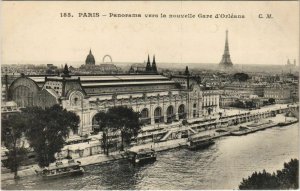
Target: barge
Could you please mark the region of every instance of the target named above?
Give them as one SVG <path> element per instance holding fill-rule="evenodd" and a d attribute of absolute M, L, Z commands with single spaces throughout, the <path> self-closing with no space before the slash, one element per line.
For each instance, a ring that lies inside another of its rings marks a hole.
<path fill-rule="evenodd" d="M 137 151 L 128 151 L 127 154 L 129 160 L 134 164 L 142 164 L 156 161 L 157 155 L 155 151 L 156 150 L 150 149 L 141 149 Z"/>
<path fill-rule="evenodd" d="M 61 162 L 63 161 L 56 162 L 55 164 L 51 165 L 48 166 L 50 167 L 45 167 L 41 172 L 37 172 L 37 174 L 41 175 L 44 179 L 57 178 L 59 178 L 69 176 L 81 175 L 84 173 L 84 169 L 81 167 L 80 162 L 75 162 L 74 160 L 70 160 L 66 163 Z"/>
<path fill-rule="evenodd" d="M 190 138 L 188 142 L 188 147 L 186 147 L 190 150 L 193 150 L 204 149 L 215 143 L 212 139 L 213 138 L 209 135 L 205 135 L 205 136 Z"/>

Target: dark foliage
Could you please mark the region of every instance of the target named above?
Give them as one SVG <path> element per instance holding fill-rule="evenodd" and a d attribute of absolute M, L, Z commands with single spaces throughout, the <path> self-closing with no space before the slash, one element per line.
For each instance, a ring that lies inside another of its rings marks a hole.
<path fill-rule="evenodd" d="M 236 101 L 232 104 L 229 106 L 240 108 L 256 108 L 256 103 L 253 101 L 252 100 L 243 102 L 243 101 L 238 100 Z"/>
<path fill-rule="evenodd" d="M 108 155 L 108 141 L 109 141 L 107 137 L 108 133 L 119 131 L 121 132 L 122 146 L 121 150 L 123 150 L 124 144 L 124 143 L 129 144 L 131 140 L 132 137 L 136 137 L 141 127 L 141 125 L 139 119 L 140 114 L 138 112 L 134 112 L 132 108 L 129 108 L 121 106 L 119 106 L 115 107 L 109 108 L 107 112 L 100 112 L 96 114 L 95 118 L 98 123 L 100 127 L 100 130 L 103 131 L 103 144 L 104 150 L 107 149 L 106 152 Z"/>
<path fill-rule="evenodd" d="M 269 98 L 268 101 L 270 104 L 275 104 L 275 99 L 273 98 Z"/>
<path fill-rule="evenodd" d="M 275 173 L 271 174 L 263 170 L 263 172 L 255 172 L 250 176 L 246 179 L 243 179 L 239 186 L 239 189 L 244 190 L 263 190 L 284 189 L 298 189 L 299 185 L 299 161 L 296 159 L 290 159 L 292 160 L 288 163 L 284 163 L 284 167 L 282 170 L 278 170 L 276 174 Z"/>
<path fill-rule="evenodd" d="M 274 173 L 272 174 L 269 173 L 264 170 L 262 171 L 264 172 L 255 172 L 247 179 L 243 179 L 242 183 L 240 184 L 239 189 L 243 190 L 245 189 L 249 190 L 266 189 L 278 189 L 279 185 L 276 175 Z"/>
<path fill-rule="evenodd" d="M 13 149 L 6 152 L 7 160 L 3 160 L 3 165 L 9 169 L 14 173 L 14 178 L 16 178 L 18 177 L 17 174 L 19 168 L 24 160 L 26 160 L 28 151 L 26 148 L 22 147 L 17 147 Z"/>
<path fill-rule="evenodd" d="M 21 113 L 14 113 L 16 114 L 12 114 L 5 117 L 2 116 L 1 123 L 1 139 L 4 144 L 4 145 L 8 150 L 8 152 L 6 152 L 7 160 L 3 160 L 3 165 L 9 169 L 14 173 L 14 178 L 17 178 L 17 175 L 18 169 L 22 162 L 26 157 L 27 151 L 24 147 L 21 141 L 26 128 L 25 127 L 24 123 L 24 119 Z"/>
<path fill-rule="evenodd" d="M 244 82 L 248 80 L 250 78 L 248 74 L 242 73 L 235 73 L 233 76 L 234 79 L 239 81 Z"/>
<path fill-rule="evenodd" d="M 57 104 L 51 107 L 44 109 L 37 107 L 27 108 L 23 111 L 26 116 L 27 121 L 26 124 L 27 127 L 26 136 L 29 141 L 31 147 L 33 148 L 37 155 L 36 159 L 38 163 L 41 167 L 47 166 L 51 163 L 55 161 L 55 153 L 59 152 L 63 147 L 70 130 L 76 131 L 78 127 L 79 117 L 75 114 L 71 112 L 67 111 Z"/>
<path fill-rule="evenodd" d="M 278 180 L 280 184 L 280 189 L 298 189 L 299 185 L 299 162 L 297 159 L 293 159 L 288 163 L 284 163 L 284 167 L 281 171 L 277 171 L 277 174 Z"/>

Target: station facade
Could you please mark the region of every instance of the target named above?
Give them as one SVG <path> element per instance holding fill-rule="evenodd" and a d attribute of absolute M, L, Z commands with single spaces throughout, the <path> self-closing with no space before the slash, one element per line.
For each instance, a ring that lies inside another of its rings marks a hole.
<path fill-rule="evenodd" d="M 124 106 L 132 108 L 135 112 L 140 112 L 140 120 L 146 125 L 170 124 L 175 121 L 186 120 L 214 114 L 219 111 L 219 91 L 202 87 L 199 78 L 200 77 L 190 76 L 187 70 L 185 75 L 168 77 L 156 73 L 104 75 L 70 75 L 66 65 L 63 74 L 55 76 L 21 76 L 13 81 L 8 90 L 8 101 L 14 101 L 20 108 L 34 106 L 49 107 L 55 104 L 59 104 L 64 108 L 77 114 L 80 118 L 80 124 L 79 131 L 73 133 L 81 135 L 89 134 L 99 127 L 94 117 L 99 112 L 115 106 Z"/>

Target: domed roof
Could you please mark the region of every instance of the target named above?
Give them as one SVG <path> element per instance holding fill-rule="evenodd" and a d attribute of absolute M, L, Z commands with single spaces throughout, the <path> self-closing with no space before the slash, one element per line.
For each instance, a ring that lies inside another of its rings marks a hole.
<path fill-rule="evenodd" d="M 91 51 L 91 49 L 89 53 L 87 56 L 86 61 L 85 60 L 86 65 L 95 65 L 95 59 Z"/>

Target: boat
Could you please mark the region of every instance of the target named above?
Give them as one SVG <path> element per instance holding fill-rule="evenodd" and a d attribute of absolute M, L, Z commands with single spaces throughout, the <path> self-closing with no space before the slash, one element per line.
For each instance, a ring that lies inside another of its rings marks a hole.
<path fill-rule="evenodd" d="M 128 158 L 132 163 L 137 164 L 142 164 L 150 162 L 152 162 L 156 161 L 157 155 L 154 149 L 141 149 L 137 151 L 129 151 L 127 152 Z"/>
<path fill-rule="evenodd" d="M 224 133 L 229 131 L 222 129 L 221 129 L 217 129 L 216 132 L 219 133 Z"/>
<path fill-rule="evenodd" d="M 239 130 L 233 131 L 230 133 L 232 136 L 238 136 L 245 135 L 256 132 L 257 131 L 264 130 L 268 128 L 270 128 L 278 125 L 277 124 L 277 123 L 272 122 L 274 121 L 269 120 L 269 122 L 260 123 L 259 125 L 253 126 L 250 128 L 249 127 L 251 126 L 247 125 L 247 127 L 241 126 L 240 126 Z"/>
<path fill-rule="evenodd" d="M 73 160 L 68 160 L 68 162 L 66 163 L 64 163 L 61 161 L 56 162 L 55 164 L 49 165 L 49 167 L 45 167 L 39 174 L 44 178 L 46 179 L 53 178 L 58 178 L 68 176 L 81 175 L 84 173 L 84 169 L 82 167 L 80 162 L 76 162 Z"/>
<path fill-rule="evenodd" d="M 188 146 L 187 148 L 190 150 L 194 150 L 203 149 L 209 147 L 209 146 L 214 144 L 215 143 L 212 139 L 211 136 L 207 135 L 205 136 L 204 136 L 192 138 L 189 139 Z"/>
<path fill-rule="evenodd" d="M 245 135 L 254 131 L 254 129 L 250 129 L 244 126 L 240 126 L 239 129 L 240 130 L 233 131 L 232 130 L 231 135 L 236 136 Z"/>
<path fill-rule="evenodd" d="M 293 124 L 298 122 L 298 120 L 295 120 L 291 121 L 287 121 L 278 123 L 278 126 L 285 126 Z"/>

